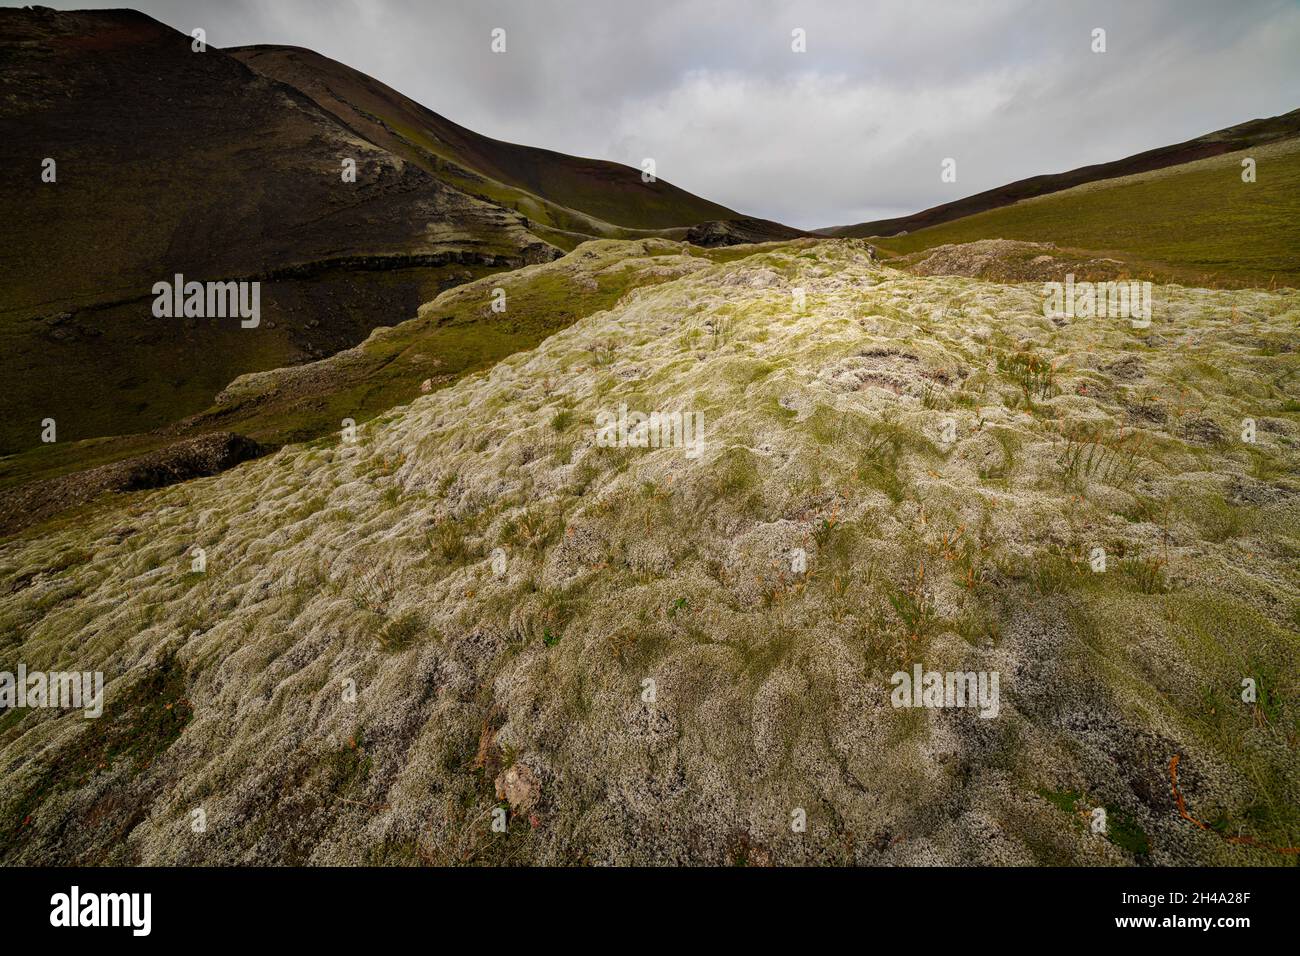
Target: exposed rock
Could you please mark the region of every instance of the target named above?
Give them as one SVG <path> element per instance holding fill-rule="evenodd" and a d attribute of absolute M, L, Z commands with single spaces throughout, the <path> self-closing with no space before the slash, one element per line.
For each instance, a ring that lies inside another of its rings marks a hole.
<path fill-rule="evenodd" d="M 540 795 L 540 785 L 536 777 L 528 767 L 522 764 L 517 763 L 498 775 L 495 785 L 497 797 L 507 801 L 514 812 L 524 814 L 530 812 L 536 805 Z"/>
<path fill-rule="evenodd" d="M 1127 275 L 1129 267 L 1113 258 L 1083 256 L 1058 249 L 1055 244 L 998 239 L 988 239 L 966 243 L 941 245 L 903 257 L 897 262 L 914 274 L 933 276 L 949 275 L 973 277 L 1002 282 L 1045 281 L 1064 281 L 1067 274 L 1073 274 L 1077 281 L 1093 281 L 1115 279 Z"/>
<path fill-rule="evenodd" d="M 263 451 L 257 443 L 243 436 L 228 432 L 216 432 L 172 443 L 143 455 L 85 471 L 30 483 L 6 494 L 0 507 L 0 533 L 9 533 L 63 510 L 87 503 L 107 492 L 128 492 L 161 487 L 195 478 L 214 475 L 259 456 Z"/>
<path fill-rule="evenodd" d="M 767 220 L 744 218 L 745 219 L 709 221 L 690 227 L 686 234 L 686 240 L 692 244 L 707 247 L 725 246 L 788 240 L 804 234 L 799 231 Z"/>

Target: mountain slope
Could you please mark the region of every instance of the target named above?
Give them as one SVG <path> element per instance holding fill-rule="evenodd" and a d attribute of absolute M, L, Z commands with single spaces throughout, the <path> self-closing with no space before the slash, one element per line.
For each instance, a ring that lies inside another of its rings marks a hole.
<path fill-rule="evenodd" d="M 1293 138 L 1176 166 L 1080 186 L 874 243 L 885 252 L 904 256 L 903 262 L 921 260 L 932 247 L 994 238 L 1056 244 L 1087 258 L 1102 256 L 1117 260 L 1128 275 L 1192 284 L 1228 287 L 1285 285 L 1300 288 L 1300 138 Z M 1257 181 L 1243 183 L 1241 161 L 1248 157 L 1256 161 Z"/>
<path fill-rule="evenodd" d="M 581 255 L 570 254 L 556 270 L 526 267 L 455 286 L 420 306 L 414 319 L 377 329 L 356 346 L 317 361 L 243 375 L 226 385 L 205 410 L 152 432 L 82 442 L 45 445 L 0 461 L 0 534 L 5 534 L 91 501 L 104 492 L 133 490 L 133 474 L 156 470 L 171 448 L 187 461 L 190 444 L 202 435 L 232 431 L 267 448 L 315 439 L 338 430 L 345 418 L 361 423 L 418 397 L 425 390 L 444 387 L 467 373 L 482 370 L 515 351 L 531 347 L 580 318 L 610 307 L 629 291 L 632 281 L 648 282 L 638 265 L 642 257 L 682 259 L 682 247 L 654 239 L 633 243 L 586 244 Z M 736 247 L 689 250 L 705 261 L 723 261 L 745 251 Z M 503 312 L 492 311 L 493 293 L 498 288 L 505 294 Z"/>
<path fill-rule="evenodd" d="M 367 77 L 304 50 L 193 51 L 191 38 L 133 10 L 60 12 L 39 8 L 0 10 L 0 181 L 5 199 L 6 242 L 0 252 L 0 339 L 9 373 L 0 423 L 0 455 L 30 450 L 40 471 L 54 464 L 41 443 L 43 420 L 55 419 L 59 443 L 154 432 L 201 412 L 238 375 L 312 361 L 359 344 L 374 328 L 399 324 L 449 286 L 552 258 L 591 236 L 671 233 L 681 238 L 701 222 L 737 218 L 737 214 L 664 183 L 642 184 L 638 170 L 489 140 L 444 120 Z M 152 317 L 153 284 L 178 274 L 195 281 L 261 281 L 261 325 L 247 330 L 233 320 Z M 776 224 L 746 221 L 709 233 L 738 239 L 797 234 Z M 41 182 L 44 158 L 56 161 L 56 182 Z M 29 472 L 26 458 L 5 464 L 5 473 Z M 355 183 L 342 177 L 344 160 L 356 161 Z M 108 442 L 87 459 L 111 452 Z"/>
<path fill-rule="evenodd" d="M 1300 136 L 1300 108 L 1289 113 L 1265 119 L 1256 119 L 1204 135 L 1182 143 L 1150 150 L 1111 162 L 1082 167 L 1062 173 L 1032 177 L 936 206 L 908 216 L 817 230 L 818 234 L 830 236 L 886 237 L 919 230 L 1032 198 L 1091 183 L 1179 165 Z M 980 236 L 984 238 L 1009 238 L 1002 236 Z"/>
<path fill-rule="evenodd" d="M 729 251 L 713 262 L 669 241 L 591 242 L 560 260 L 523 269 L 519 289 L 625 272 L 620 299 L 512 357 L 346 434 L 291 447 L 213 478 L 148 492 L 0 545 L 0 668 L 103 670 L 107 695 L 101 719 L 53 710 L 15 710 L 0 719 L 0 855 L 5 863 L 874 864 L 1285 864 L 1300 841 L 1296 765 L 1300 423 L 1293 294 L 1158 288 L 1153 325 L 1044 319 L 1038 289 L 902 273 L 879 264 L 860 240 L 815 240 Z M 914 667 L 1000 674 L 998 713 L 893 707 L 891 675 Z M 595 427 L 621 407 L 703 414 L 701 448 L 601 447 Z M 1244 416 L 1258 421 L 1255 443 L 1236 439 Z M 1104 573 L 1086 563 L 1098 545 L 1111 556 Z M 1256 703 L 1241 700 L 1245 677 L 1260 688 Z M 507 810 L 507 832 L 492 830 L 493 809 Z M 207 812 L 204 834 L 188 826 L 196 808 Z"/>
<path fill-rule="evenodd" d="M 742 218 L 741 214 L 681 190 L 667 182 L 643 183 L 640 170 L 610 162 L 576 158 L 551 151 L 497 141 L 459 126 L 370 77 L 312 51 L 293 47 L 251 46 L 226 51 L 260 73 L 297 88 L 348 125 L 410 161 L 428 165 L 466 190 L 518 208 L 533 220 L 562 229 L 574 229 L 590 237 L 618 235 L 610 226 L 649 230 L 685 227 L 706 221 Z"/>
<path fill-rule="evenodd" d="M 560 254 L 527 230 L 520 215 L 461 192 L 355 135 L 295 90 L 266 79 L 220 51 L 193 52 L 190 38 L 134 11 L 69 13 L 0 9 L 0 170 L 5 198 L 6 241 L 0 252 L 0 336 L 9 372 L 0 431 L 0 453 L 39 444 L 41 419 L 55 418 L 61 441 L 153 428 L 206 406 L 219 389 L 241 372 L 290 364 L 355 344 L 377 324 L 394 324 L 451 283 Z M 195 280 L 262 280 L 262 325 L 252 330 L 226 319 L 154 319 L 151 286 L 178 273 Z M 342 182 L 341 156 L 357 159 L 357 183 Z M 40 180 L 45 156 L 57 162 L 55 183 Z"/>

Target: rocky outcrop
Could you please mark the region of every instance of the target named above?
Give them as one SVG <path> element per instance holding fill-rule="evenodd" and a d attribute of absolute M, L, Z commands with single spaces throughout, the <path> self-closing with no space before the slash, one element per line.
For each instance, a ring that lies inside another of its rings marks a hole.
<path fill-rule="evenodd" d="M 917 275 L 938 276 L 963 276 L 1001 282 L 1062 281 L 1070 274 L 1078 281 L 1105 281 L 1133 275 L 1131 267 L 1116 259 L 1060 249 L 1055 244 L 998 239 L 989 239 L 965 243 L 940 245 L 899 259 L 896 264 Z"/>
<path fill-rule="evenodd" d="M 0 533 L 9 534 L 61 511 L 85 504 L 108 492 L 129 492 L 162 487 L 195 478 L 215 475 L 260 455 L 263 451 L 256 442 L 235 433 L 217 432 L 175 442 L 143 455 L 76 473 L 31 483 L 7 493 L 0 508 Z"/>
<path fill-rule="evenodd" d="M 686 234 L 686 241 L 698 246 L 713 247 L 789 240 L 805 235 L 800 231 L 771 221 L 751 218 L 703 222 L 691 227 Z"/>

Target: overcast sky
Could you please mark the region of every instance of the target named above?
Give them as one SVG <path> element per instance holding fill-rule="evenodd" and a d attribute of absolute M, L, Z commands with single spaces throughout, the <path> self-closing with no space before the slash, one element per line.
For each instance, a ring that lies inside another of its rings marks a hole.
<path fill-rule="evenodd" d="M 653 156 L 660 178 L 737 210 L 803 227 L 835 225 L 904 214 L 1025 177 L 1107 161 L 1244 121 L 1300 108 L 1300 3 L 1295 0 L 954 0 L 659 0 L 149 0 L 100 2 L 52 3 L 63 8 L 132 5 L 184 32 L 201 25 L 214 46 L 275 43 L 308 47 L 372 75 L 446 117 L 495 138 L 639 165 Z M 941 183 L 939 166 L 946 156 L 957 160 L 957 183 Z M 506 29 L 507 53 L 491 53 L 491 30 Z M 1094 27 L 1106 29 L 1106 53 L 1092 52 Z M 794 29 L 806 31 L 806 53 L 791 51 Z"/>

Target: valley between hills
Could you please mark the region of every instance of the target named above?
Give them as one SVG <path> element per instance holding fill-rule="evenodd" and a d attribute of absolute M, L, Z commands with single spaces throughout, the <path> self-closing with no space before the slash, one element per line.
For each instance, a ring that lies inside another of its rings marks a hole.
<path fill-rule="evenodd" d="M 103 716 L 11 705 L 0 714 L 0 860 L 9 865 L 1289 865 L 1300 842 L 1300 312 L 1294 112 L 1146 161 L 1025 194 L 1014 185 L 960 215 L 808 233 L 735 212 L 622 166 L 487 140 L 365 76 L 305 49 L 252 46 L 191 56 L 186 37 L 134 11 L 62 13 L 0 9 L 0 143 L 60 143 L 60 183 L 15 210 L 0 320 L 7 360 L 0 474 L 0 672 L 102 672 Z M 175 272 L 262 281 L 263 323 L 148 319 L 150 284 Z M 1043 285 L 1069 278 L 1152 283 L 1151 321 L 1050 314 Z M 996 710 L 897 704 L 893 682 L 916 671 L 999 674 Z M 596 424 L 621 410 L 699 415 L 698 455 L 665 442 L 603 441 Z M 164 181 L 118 174 L 173 150 Z M 338 155 L 359 157 L 356 190 L 338 188 Z M 214 118 L 198 142 L 180 136 L 198 114 Z M 120 121 L 142 115 L 157 126 L 125 136 Z M 59 441 L 38 441 L 45 416 L 59 421 Z M 1247 153 L 1268 175 L 1241 183 Z"/>

